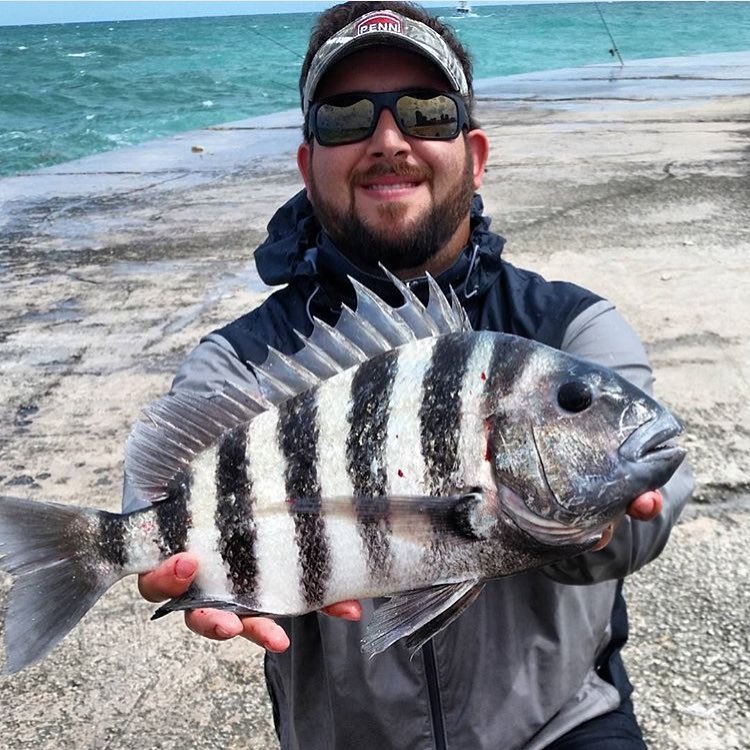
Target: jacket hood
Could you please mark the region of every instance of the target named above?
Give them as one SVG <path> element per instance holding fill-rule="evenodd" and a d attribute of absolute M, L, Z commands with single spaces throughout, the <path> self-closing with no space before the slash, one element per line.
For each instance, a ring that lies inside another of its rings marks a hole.
<path fill-rule="evenodd" d="M 385 275 L 367 272 L 355 265 L 338 250 L 319 224 L 305 191 L 301 190 L 275 213 L 268 225 L 268 237 L 255 251 L 255 262 L 260 277 L 267 285 L 275 286 L 306 278 L 314 282 L 332 300 L 353 301 L 353 291 L 347 277 L 356 278 L 390 304 L 400 304 L 401 296 Z M 459 296 L 469 298 L 482 293 L 495 282 L 501 271 L 501 255 L 505 240 L 489 230 L 491 219 L 483 215 L 483 205 L 480 195 L 474 195 L 471 207 L 471 234 L 469 243 L 453 265 L 435 278 L 445 292 L 451 286 Z M 421 296 L 426 294 L 427 284 L 425 276 L 420 276 L 407 282 L 414 292 Z"/>

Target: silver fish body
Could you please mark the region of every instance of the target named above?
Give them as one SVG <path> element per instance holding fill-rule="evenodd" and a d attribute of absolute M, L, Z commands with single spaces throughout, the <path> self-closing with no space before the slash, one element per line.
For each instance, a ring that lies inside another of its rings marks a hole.
<path fill-rule="evenodd" d="M 15 576 L 6 622 L 6 672 L 16 672 L 49 652 L 112 583 L 125 575 L 151 570 L 170 555 L 187 550 L 200 557 L 199 574 L 187 594 L 162 606 L 155 617 L 174 610 L 213 606 L 244 614 L 299 615 L 344 599 L 395 596 L 376 613 L 363 647 L 373 655 L 402 637 L 413 650 L 457 617 L 478 594 L 485 580 L 540 566 L 590 548 L 637 494 L 663 485 L 681 462 L 684 452 L 665 443 L 682 430 L 674 418 L 655 401 L 611 371 L 525 339 L 498 333 L 469 331 L 457 303 L 451 309 L 433 285 L 431 306 L 426 309 L 402 287 L 406 305 L 394 313 L 368 291 L 358 288 L 358 315 L 346 311 L 335 330 L 320 324 L 299 355 L 289 358 L 274 351 L 258 374 L 265 397 L 259 400 L 230 387 L 216 403 L 186 395 L 171 396 L 151 408 L 131 439 L 126 462 L 143 494 L 156 501 L 151 508 L 124 515 L 3 498 L 0 503 L 0 566 Z"/>

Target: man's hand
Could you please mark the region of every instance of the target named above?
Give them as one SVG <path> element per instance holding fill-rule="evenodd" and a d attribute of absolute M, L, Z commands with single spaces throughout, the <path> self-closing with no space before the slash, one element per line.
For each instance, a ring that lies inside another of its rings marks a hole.
<path fill-rule="evenodd" d="M 226 640 L 237 636 L 241 636 L 272 652 L 281 653 L 289 647 L 290 643 L 285 631 L 273 619 L 262 617 L 240 617 L 231 612 L 212 609 L 200 609 L 185 612 L 185 620 L 187 627 L 196 633 L 213 640 Z M 198 559 L 188 553 L 182 553 L 169 558 L 153 571 L 140 575 L 138 584 L 141 595 L 150 602 L 160 602 L 180 595 L 186 591 L 197 573 Z M 360 602 L 351 600 L 331 605 L 323 609 L 326 614 L 357 622 L 361 616 Z"/>
<path fill-rule="evenodd" d="M 644 521 L 650 521 L 661 513 L 663 506 L 663 499 L 661 493 L 657 490 L 644 493 L 633 500 L 627 509 L 627 515 L 637 520 Z M 602 549 L 610 542 L 615 530 L 615 524 L 610 524 L 604 531 L 600 540 L 591 550 L 596 551 Z"/>

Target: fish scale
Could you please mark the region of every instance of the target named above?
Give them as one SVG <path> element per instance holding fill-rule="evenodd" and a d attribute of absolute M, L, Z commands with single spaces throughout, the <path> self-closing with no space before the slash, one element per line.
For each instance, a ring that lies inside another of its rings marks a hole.
<path fill-rule="evenodd" d="M 280 449 L 285 461 L 285 489 L 287 498 L 304 498 L 311 512 L 298 513 L 289 508 L 294 520 L 295 537 L 302 574 L 300 582 L 306 609 L 320 608 L 325 600 L 327 582 L 330 575 L 329 551 L 324 519 L 320 514 L 322 502 L 318 474 L 318 414 L 315 388 L 304 392 L 284 403 L 279 408 L 277 428 Z"/>
<path fill-rule="evenodd" d="M 387 479 L 385 448 L 393 391 L 398 362 L 397 352 L 393 351 L 370 360 L 357 369 L 352 380 L 349 408 L 347 414 L 348 432 L 346 436 L 347 470 L 350 477 L 353 497 L 364 496 L 384 497 L 387 493 Z M 367 564 L 368 575 L 372 582 L 391 575 L 392 553 L 387 519 L 373 520 L 359 514 L 357 520 L 357 530 Z M 324 385 L 320 390 L 332 390 Z"/>
<path fill-rule="evenodd" d="M 252 479 L 255 494 L 256 546 L 256 555 L 258 562 L 256 597 L 261 611 L 276 611 L 279 607 L 288 606 L 293 611 L 304 610 L 302 591 L 300 585 L 302 573 L 295 533 L 295 523 L 285 501 L 285 462 L 277 439 L 278 431 L 278 414 L 273 410 L 260 415 L 248 428 L 247 453 L 248 471 Z"/>
<path fill-rule="evenodd" d="M 425 483 L 426 494 L 438 496 L 449 494 L 454 490 L 453 484 L 461 468 L 462 458 L 458 453 L 464 380 L 473 350 L 481 337 L 474 335 L 467 335 L 460 338 L 443 337 L 436 341 L 422 386 L 422 399 L 419 410 L 421 449 L 426 470 Z"/>
<path fill-rule="evenodd" d="M 392 309 L 355 281 L 358 312 L 344 311 L 338 328 L 316 322 L 309 341 L 296 356 L 270 350 L 267 362 L 253 369 L 261 390 L 233 383 L 211 399 L 176 392 L 151 405 L 133 431 L 126 452 L 126 470 L 136 490 L 154 505 L 126 515 L 0 497 L 0 566 L 13 576 L 5 625 L 6 673 L 18 671 L 46 655 L 114 582 L 126 575 L 148 571 L 173 554 L 186 550 L 198 555 L 198 573 L 188 591 L 158 608 L 155 618 L 177 610 L 214 607 L 246 615 L 298 615 L 344 599 L 391 596 L 373 615 L 362 646 L 372 656 L 402 639 L 412 652 L 469 608 L 488 579 L 538 567 L 589 550 L 638 494 L 661 486 L 677 468 L 685 452 L 666 443 L 682 429 L 667 410 L 613 372 L 525 339 L 493 332 L 473 332 L 453 292 L 450 303 L 430 277 L 427 308 L 398 278 L 388 275 L 405 300 L 402 308 Z"/>
<path fill-rule="evenodd" d="M 255 593 L 258 563 L 256 555 L 256 528 L 253 513 L 253 502 L 252 485 L 247 468 L 246 452 L 247 446 L 247 430 L 241 427 L 232 429 L 222 437 L 219 447 L 216 470 L 217 500 L 215 522 L 219 532 L 219 551 L 225 564 L 233 595 L 248 602 L 248 606 L 257 606 Z"/>

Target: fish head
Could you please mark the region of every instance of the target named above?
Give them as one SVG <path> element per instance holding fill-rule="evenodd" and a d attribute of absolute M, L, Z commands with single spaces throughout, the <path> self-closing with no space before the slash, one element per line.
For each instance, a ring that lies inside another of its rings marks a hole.
<path fill-rule="evenodd" d="M 594 544 L 606 526 L 624 515 L 629 504 L 640 494 L 663 486 L 681 464 L 686 451 L 669 442 L 683 431 L 680 423 L 665 407 L 613 371 L 544 346 L 528 346 L 523 366 L 517 370 L 511 386 L 498 396 L 488 423 L 488 448 L 501 508 L 519 527 L 544 544 Z"/>

